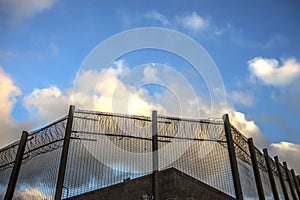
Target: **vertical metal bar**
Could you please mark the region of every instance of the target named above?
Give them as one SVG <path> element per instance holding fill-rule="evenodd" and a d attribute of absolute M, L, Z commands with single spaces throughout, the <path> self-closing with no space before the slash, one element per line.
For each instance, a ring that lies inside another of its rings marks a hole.
<path fill-rule="evenodd" d="M 269 157 L 267 149 L 263 149 L 263 152 L 264 154 L 267 167 L 269 179 L 270 181 L 272 191 L 274 199 L 275 200 L 279 200 L 279 197 L 275 181 L 270 161 L 271 158 Z"/>
<path fill-rule="evenodd" d="M 153 196 L 154 200 L 159 200 L 158 190 L 159 186 L 158 179 L 158 141 L 157 122 L 157 111 L 155 110 L 153 111 L 152 112 L 152 161 L 153 167 L 152 184 L 152 188 Z"/>
<path fill-rule="evenodd" d="M 285 200 L 289 200 L 289 198 L 286 187 L 283 177 L 279 161 L 278 156 L 275 156 L 274 158 L 277 169 L 279 176 L 280 181 L 282 188 Z"/>
<path fill-rule="evenodd" d="M 255 178 L 256 185 L 258 194 L 260 200 L 265 200 L 264 192 L 262 183 L 259 171 L 255 149 L 254 145 L 253 140 L 254 139 L 250 138 L 248 139 L 248 143 L 250 154 L 253 170 Z"/>
<path fill-rule="evenodd" d="M 299 191 L 300 189 L 300 176 L 298 174 L 296 177 L 298 183 Z"/>
<path fill-rule="evenodd" d="M 295 188 L 298 196 L 298 199 L 300 199 L 300 193 L 299 184 L 296 178 L 294 170 L 295 169 L 291 169 L 291 172 L 293 180 L 295 184 Z"/>
<path fill-rule="evenodd" d="M 289 172 L 287 165 L 287 163 L 285 162 L 283 162 L 284 167 L 287 177 L 288 182 L 292 196 L 294 200 L 298 200 L 297 199 L 293 186 L 291 178 Z"/>
<path fill-rule="evenodd" d="M 61 157 L 59 169 L 56 187 L 55 197 L 55 200 L 61 200 L 63 187 L 64 182 L 65 174 L 66 167 L 68 154 L 70 141 L 74 114 L 75 106 L 71 105 L 69 109 L 68 117 L 67 122 L 66 130 L 65 131 L 64 142 L 63 144 Z"/>
<path fill-rule="evenodd" d="M 238 168 L 235 151 L 234 148 L 234 143 L 232 138 L 231 127 L 228 114 L 224 114 L 226 115 L 223 115 L 224 124 L 225 132 L 227 143 L 229 156 L 231 168 L 233 179 L 234 186 L 236 198 L 238 200 L 243 200 L 243 196 L 242 191 L 240 179 L 239 175 Z"/>
<path fill-rule="evenodd" d="M 11 200 L 13 197 L 14 192 L 20 170 L 25 149 L 28 136 L 28 132 L 24 131 L 23 130 L 22 135 L 19 144 L 15 160 L 13 168 L 11 174 L 9 182 L 6 193 L 4 199 L 5 200 Z"/>

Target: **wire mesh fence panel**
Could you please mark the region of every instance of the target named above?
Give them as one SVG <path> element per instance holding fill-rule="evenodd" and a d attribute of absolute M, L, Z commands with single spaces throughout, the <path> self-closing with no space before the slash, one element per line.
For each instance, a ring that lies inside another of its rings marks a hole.
<path fill-rule="evenodd" d="M 6 192 L 9 180 L 12 170 L 12 168 L 8 168 L 10 169 L 1 170 L 0 173 L 1 178 L 0 181 L 0 199 L 4 199 L 5 193 Z"/>
<path fill-rule="evenodd" d="M 296 197 L 296 198 L 300 199 L 300 195 L 299 197 L 297 191 L 297 186 L 292 174 L 291 170 L 287 170 L 289 171 L 289 175 L 291 182 L 294 193 Z"/>
<path fill-rule="evenodd" d="M 238 167 L 241 183 L 244 199 L 250 200 L 251 199 L 258 199 L 258 195 L 256 187 L 255 182 L 254 174 L 249 150 L 248 145 L 247 138 L 240 133 L 234 126 L 231 126 L 232 138 L 233 138 L 235 151 L 237 158 Z"/>
<path fill-rule="evenodd" d="M 159 119 L 160 123 L 158 124 L 159 146 L 159 161 L 160 169 L 173 167 L 229 195 L 234 196 L 234 191 L 229 159 L 222 121 L 208 120 L 207 121 L 203 120 L 194 121 L 185 119 L 180 119 L 164 116 L 160 116 Z"/>
<path fill-rule="evenodd" d="M 13 199 L 54 199 L 55 190 L 60 158 L 61 153 L 61 149 L 60 147 L 55 150 L 48 152 L 45 154 L 40 154 L 32 158 L 28 161 L 23 161 L 22 163 Z M 57 143 L 57 145 L 62 146 L 62 141 Z"/>
<path fill-rule="evenodd" d="M 75 113 L 71 140 L 68 157 L 63 196 L 65 198 L 75 196 L 87 192 L 120 183 L 126 180 L 136 178 L 147 174 L 152 173 L 152 162 L 151 123 L 150 118 L 124 115 L 112 115 L 111 113 L 89 112 L 78 110 Z"/>
<path fill-rule="evenodd" d="M 289 199 L 293 199 L 291 191 L 287 180 L 285 180 L 285 187 L 286 187 L 289 198 Z"/>
<path fill-rule="evenodd" d="M 282 187 L 279 176 L 279 173 L 276 166 L 275 161 L 271 158 L 269 159 L 271 167 L 275 182 L 277 191 L 279 198 L 280 199 L 284 200 L 284 195 Z"/>
<path fill-rule="evenodd" d="M 298 195 L 296 189 L 296 185 L 292 176 L 292 174 L 290 170 L 288 170 L 288 172 L 287 176 L 289 176 L 289 179 L 291 183 L 291 186 L 289 185 L 290 190 L 293 190 L 294 194 L 296 199 L 298 199 Z"/>
<path fill-rule="evenodd" d="M 27 140 L 24 154 L 15 190 L 14 194 L 13 199 L 53 199 L 55 192 L 56 183 L 57 179 L 57 174 L 59 166 L 61 152 L 61 148 L 63 144 L 63 140 L 65 129 L 66 123 L 66 119 L 65 117 L 37 131 L 30 133 Z"/>
<path fill-rule="evenodd" d="M 278 194 L 279 198 L 282 200 L 284 200 L 284 196 L 282 187 L 280 181 L 280 179 L 278 175 L 275 175 L 274 177 L 275 181 Z"/>
<path fill-rule="evenodd" d="M 284 181 L 285 187 L 287 191 L 289 198 L 289 199 L 293 199 L 290 187 L 288 183 L 287 175 L 284 168 L 282 164 L 279 164 L 280 168 L 280 170 L 282 174 Z"/>
<path fill-rule="evenodd" d="M 19 142 L 17 141 L 6 147 L 0 150 L 0 199 L 4 199 L 4 198 L 7 188 L 12 170 L 14 162 L 18 149 Z"/>
<path fill-rule="evenodd" d="M 62 199 L 68 198 L 95 190 L 104 188 L 153 173 L 153 159 L 152 121 L 150 117 L 117 114 L 79 110 L 75 111 L 63 187 Z M 159 115 L 157 119 L 158 158 L 159 170 L 174 168 L 190 176 L 195 179 L 229 195 L 235 197 L 233 180 L 223 122 L 221 119 L 198 120 L 194 119 L 179 118 Z M 67 122 L 67 117 L 63 118 L 41 129 L 30 133 L 28 137 L 17 183 L 13 199 L 54 199 L 57 179 Z M 231 126 L 232 134 L 244 199 L 258 199 L 258 197 L 247 139 L 236 128 Z M 0 199 L 4 198 L 18 148 L 18 141 L 0 150 Z M 272 199 L 273 197 L 264 155 L 255 147 L 255 153 L 266 199 Z M 284 199 L 283 190 L 280 183 L 279 176 L 274 160 L 270 159 L 277 189 L 280 199 Z M 280 163 L 280 170 L 283 176 L 290 200 L 292 196 L 287 179 L 288 175 L 292 178 L 292 174 L 286 174 L 284 168 Z M 151 194 L 151 178 L 147 178 L 148 189 L 147 194 Z M 294 187 L 295 184 L 291 178 Z M 166 188 L 170 190 L 174 188 Z"/>
<path fill-rule="evenodd" d="M 269 177 L 268 172 L 266 161 L 264 155 L 259 149 L 255 147 L 255 152 L 258 164 L 259 171 L 263 187 L 265 198 L 265 199 L 270 200 L 271 200 L 275 197 L 273 197 L 272 188 Z"/>

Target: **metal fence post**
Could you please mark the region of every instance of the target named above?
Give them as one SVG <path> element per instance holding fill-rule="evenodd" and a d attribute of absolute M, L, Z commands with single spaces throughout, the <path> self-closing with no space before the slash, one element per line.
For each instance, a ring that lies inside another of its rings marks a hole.
<path fill-rule="evenodd" d="M 300 198 L 300 193 L 299 184 L 296 178 L 295 174 L 294 169 L 291 169 L 291 172 L 293 180 L 295 184 L 295 189 L 297 193 L 298 197 L 299 200 Z"/>
<path fill-rule="evenodd" d="M 157 122 L 157 111 L 155 110 L 153 111 L 152 112 L 152 161 L 153 167 L 152 184 L 152 188 L 153 196 L 154 200 L 159 200 L 158 190 L 159 186 L 158 179 L 158 141 Z"/>
<path fill-rule="evenodd" d="M 224 114 L 226 115 L 223 115 L 224 126 L 226 138 L 227 143 L 230 162 L 233 179 L 234 186 L 236 198 L 238 200 L 243 200 L 243 196 L 242 191 L 240 179 L 238 169 L 237 161 L 234 147 L 234 143 L 232 138 L 231 127 L 228 114 Z"/>
<path fill-rule="evenodd" d="M 269 179 L 270 181 L 271 187 L 273 194 L 274 200 L 279 200 L 278 192 L 277 189 L 274 177 L 272 170 L 272 168 L 270 162 L 270 157 L 269 157 L 267 149 L 263 149 L 263 152 L 264 154 L 267 167 Z"/>
<path fill-rule="evenodd" d="M 296 178 L 298 182 L 299 189 L 300 191 L 300 175 L 297 175 Z"/>
<path fill-rule="evenodd" d="M 265 200 L 264 191 L 263 192 L 263 187 L 259 171 L 255 149 L 252 138 L 249 138 L 248 141 L 248 143 L 250 154 L 253 170 L 255 178 L 256 185 L 258 194 L 260 200 Z"/>
<path fill-rule="evenodd" d="M 285 200 L 289 200 L 289 197 L 287 192 L 286 185 L 285 185 L 282 173 L 280 166 L 280 165 L 279 161 L 278 156 L 275 156 L 274 158 L 277 169 L 279 176 L 280 181 L 282 188 Z"/>
<path fill-rule="evenodd" d="M 293 186 L 292 181 L 290 176 L 288 166 L 287 168 L 287 163 L 285 162 L 283 162 L 284 167 L 287 177 L 288 182 L 292 196 L 294 200 L 298 200 L 297 199 Z"/>
<path fill-rule="evenodd" d="M 25 149 L 28 136 L 28 132 L 24 131 L 23 130 L 22 135 L 19 144 L 15 160 L 13 168 L 11 174 L 9 182 L 6 193 L 4 199 L 5 200 L 11 200 L 13 197 L 14 192 L 15 188 L 17 182 L 20 169 L 22 162 L 23 157 Z"/>
<path fill-rule="evenodd" d="M 56 188 L 55 196 L 55 200 L 61 200 L 63 187 L 65 175 L 65 173 L 67 161 L 69 146 L 71 137 L 71 133 L 72 129 L 73 119 L 75 108 L 75 106 L 71 105 L 69 109 L 67 124 L 65 132 L 64 141 L 62 149 L 60 164 L 59 168 L 57 181 Z"/>

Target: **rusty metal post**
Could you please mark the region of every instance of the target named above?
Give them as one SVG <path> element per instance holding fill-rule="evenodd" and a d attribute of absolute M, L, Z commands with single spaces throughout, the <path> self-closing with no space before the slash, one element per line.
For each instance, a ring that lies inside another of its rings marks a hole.
<path fill-rule="evenodd" d="M 55 196 L 55 200 L 61 200 L 63 187 L 64 182 L 65 174 L 66 167 L 68 154 L 72 128 L 74 112 L 75 110 L 75 106 L 71 105 L 69 109 L 68 117 L 67 122 L 66 130 L 65 131 L 64 142 L 63 144 L 61 157 L 57 180 Z"/>
<path fill-rule="evenodd" d="M 155 110 L 153 111 L 152 112 L 152 161 L 153 167 L 152 184 L 152 188 L 153 196 L 154 200 L 159 200 L 159 194 L 158 190 L 159 186 L 158 173 L 158 140 L 157 121 L 157 111 Z"/>
<path fill-rule="evenodd" d="M 259 171 L 255 149 L 254 145 L 253 140 L 254 139 L 250 138 L 248 139 L 248 143 L 250 154 L 253 170 L 256 184 L 258 195 L 260 200 L 265 200 L 264 191 L 263 192 L 263 187 Z"/>
<path fill-rule="evenodd" d="M 242 191 L 240 179 L 238 169 L 237 161 L 234 147 L 234 143 L 232 138 L 231 127 L 228 114 L 224 114 L 223 117 L 225 132 L 228 149 L 229 156 L 231 168 L 233 179 L 234 186 L 236 198 L 238 200 L 243 200 L 243 196 Z"/>
<path fill-rule="evenodd" d="M 24 153 L 28 136 L 28 132 L 24 131 L 23 130 L 22 135 L 19 144 L 18 149 L 15 160 L 13 168 L 11 174 L 9 182 L 6 193 L 4 199 L 5 200 L 11 200 L 13 197 L 14 192 L 21 166 Z"/>
<path fill-rule="evenodd" d="M 272 170 L 271 164 L 270 161 L 271 158 L 269 157 L 267 149 L 263 149 L 263 152 L 264 154 L 267 167 L 269 179 L 270 181 L 272 191 L 274 199 L 275 200 L 279 200 L 279 197 L 277 189 L 276 184 Z"/>

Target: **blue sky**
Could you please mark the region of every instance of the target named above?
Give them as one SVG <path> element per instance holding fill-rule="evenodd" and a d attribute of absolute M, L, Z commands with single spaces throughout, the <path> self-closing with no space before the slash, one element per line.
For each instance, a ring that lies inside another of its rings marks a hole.
<path fill-rule="evenodd" d="M 95 89 L 90 84 L 95 85 L 99 77 L 99 72 L 87 71 L 80 71 L 80 66 L 88 54 L 101 42 L 113 35 L 133 28 L 150 27 L 161 27 L 175 30 L 185 34 L 201 44 L 215 62 L 221 74 L 226 89 L 228 110 L 233 121 L 247 136 L 255 138 L 259 146 L 269 147 L 273 153 L 288 161 L 295 168 L 300 169 L 297 159 L 300 151 L 300 116 L 300 90 L 298 86 L 300 82 L 300 2 L 296 0 L 278 1 L 216 1 L 212 0 L 200 1 L 124 1 L 85 1 L 45 0 L 40 2 L 32 0 L 19 2 L 15 0 L 0 0 L 0 84 L 1 147 L 19 138 L 19 133 L 24 129 L 32 130 L 36 127 L 52 121 L 66 112 L 72 98 L 72 90 L 75 80 L 80 84 L 80 89 L 85 90 Z M 106 105 L 110 98 L 111 88 L 120 76 L 134 66 L 152 63 L 159 63 L 171 66 L 183 75 L 188 75 L 188 64 L 175 56 L 161 51 L 146 50 L 122 56 L 116 63 L 114 63 L 104 77 L 105 88 L 99 88 L 97 99 L 102 103 L 98 110 L 109 111 Z M 171 114 L 176 114 L 172 103 L 161 102 L 160 99 L 176 100 L 167 89 L 156 87 L 146 86 L 133 95 L 132 101 L 141 104 L 145 113 L 155 107 Z M 202 106 L 209 105 L 205 84 L 199 77 L 189 76 L 190 82 L 201 82 L 200 87 L 196 87 L 196 91 L 207 95 L 198 96 Z M 79 107 L 90 108 L 85 102 L 79 102 Z M 127 93 L 129 86 L 122 83 Z M 141 108 L 134 106 L 133 110 Z M 171 77 L 166 79 L 172 81 Z M 87 92 L 83 95 L 91 94 Z"/>

